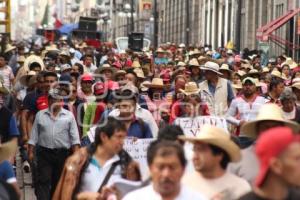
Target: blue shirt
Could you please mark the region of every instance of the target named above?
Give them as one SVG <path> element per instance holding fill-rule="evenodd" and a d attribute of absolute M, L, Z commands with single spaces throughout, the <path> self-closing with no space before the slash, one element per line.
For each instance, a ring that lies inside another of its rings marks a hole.
<path fill-rule="evenodd" d="M 14 172 L 12 165 L 8 162 L 10 161 L 4 161 L 0 163 L 0 179 L 8 183 L 13 183 L 17 181 Z"/>
<path fill-rule="evenodd" d="M 12 115 L 10 120 L 9 127 L 9 136 L 14 137 L 19 136 L 20 134 L 18 129 L 16 120 L 15 116 Z"/>
<path fill-rule="evenodd" d="M 153 136 L 148 124 L 145 122 L 141 120 L 136 120 L 132 122 L 127 132 L 127 134 L 129 137 L 146 138 L 153 138 Z"/>

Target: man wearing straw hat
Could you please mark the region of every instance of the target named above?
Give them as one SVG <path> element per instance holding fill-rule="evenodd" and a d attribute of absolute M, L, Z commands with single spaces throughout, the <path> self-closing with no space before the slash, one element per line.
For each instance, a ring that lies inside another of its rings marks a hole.
<path fill-rule="evenodd" d="M 254 140 L 262 134 L 265 131 L 271 128 L 281 126 L 286 126 L 291 128 L 294 132 L 298 133 L 299 129 L 299 125 L 295 122 L 288 120 L 284 119 L 282 111 L 280 107 L 275 104 L 269 103 L 270 104 L 265 104 L 261 107 L 255 120 L 245 123 L 241 128 L 241 134 L 246 137 L 250 138 Z M 250 146 L 243 150 L 242 151 L 242 160 L 238 163 L 229 166 L 229 170 L 239 176 L 246 179 L 248 182 L 252 183 L 258 172 L 259 165 L 254 150 L 254 145 L 250 145 Z"/>
<path fill-rule="evenodd" d="M 205 63 L 205 65 L 200 69 L 204 70 L 204 75 L 206 80 L 199 84 L 199 88 L 201 89 L 201 93 L 206 102 L 208 103 L 211 115 L 222 116 L 226 114 L 227 109 L 234 97 L 234 94 L 231 85 L 229 81 L 218 76 L 222 75 L 219 71 L 219 65 L 216 63 L 209 61 Z"/>
<path fill-rule="evenodd" d="M 194 152 L 193 161 L 196 172 L 186 174 L 183 178 L 183 183 L 189 187 L 204 194 L 209 199 L 221 199 L 223 200 L 236 199 L 250 191 L 251 189 L 250 185 L 244 180 L 226 171 L 227 166 L 231 162 L 238 162 L 241 158 L 240 150 L 237 144 L 232 141 L 229 134 L 222 129 L 210 125 L 206 125 L 201 128 L 201 133 L 195 137 L 180 136 L 179 138 L 185 141 L 193 142 L 193 150 Z"/>

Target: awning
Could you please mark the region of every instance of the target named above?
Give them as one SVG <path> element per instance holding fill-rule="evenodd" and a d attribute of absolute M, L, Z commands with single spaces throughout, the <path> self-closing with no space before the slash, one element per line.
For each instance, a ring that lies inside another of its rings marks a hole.
<path fill-rule="evenodd" d="M 59 30 L 61 34 L 67 34 L 67 35 L 71 33 L 73 30 L 78 28 L 78 23 L 73 23 L 75 24 L 66 24 L 60 27 Z"/>
<path fill-rule="evenodd" d="M 296 49 L 300 48 L 300 46 L 298 46 L 292 43 L 273 34 L 274 32 L 285 24 L 296 15 L 299 13 L 300 13 L 300 8 L 296 8 L 298 9 L 288 11 L 287 13 L 280 17 L 257 29 L 256 38 L 260 41 L 266 42 L 267 41 L 272 40 L 288 46 L 289 48 Z"/>

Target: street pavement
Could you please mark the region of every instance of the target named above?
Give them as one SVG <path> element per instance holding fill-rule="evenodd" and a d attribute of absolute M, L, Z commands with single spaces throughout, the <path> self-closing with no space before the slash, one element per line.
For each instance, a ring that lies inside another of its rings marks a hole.
<path fill-rule="evenodd" d="M 31 173 L 25 173 L 22 167 L 22 162 L 20 157 L 19 154 L 17 154 L 16 159 L 16 164 L 17 168 L 16 169 L 16 174 L 18 182 L 21 192 L 21 200 L 36 200 L 36 198 L 34 192 L 34 188 L 32 188 L 32 184 Z"/>

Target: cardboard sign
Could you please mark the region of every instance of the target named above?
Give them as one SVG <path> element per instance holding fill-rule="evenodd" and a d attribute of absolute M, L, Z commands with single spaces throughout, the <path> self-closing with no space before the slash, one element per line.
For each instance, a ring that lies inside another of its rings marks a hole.
<path fill-rule="evenodd" d="M 190 118 L 189 117 L 183 118 L 177 118 L 174 122 L 174 124 L 179 125 L 183 130 L 185 135 L 188 136 L 192 136 L 196 137 L 200 132 L 201 131 L 201 127 L 206 124 L 218 127 L 223 129 L 227 132 L 228 132 L 227 123 L 225 118 L 218 117 L 214 116 L 198 116 L 200 117 Z"/>
<path fill-rule="evenodd" d="M 155 140 L 156 139 L 139 139 L 133 140 L 135 139 L 127 138 L 129 139 L 125 139 L 123 148 L 127 151 L 132 158 L 139 163 L 139 164 L 143 179 L 146 179 L 148 174 L 147 155 L 147 151 L 149 144 Z"/>

